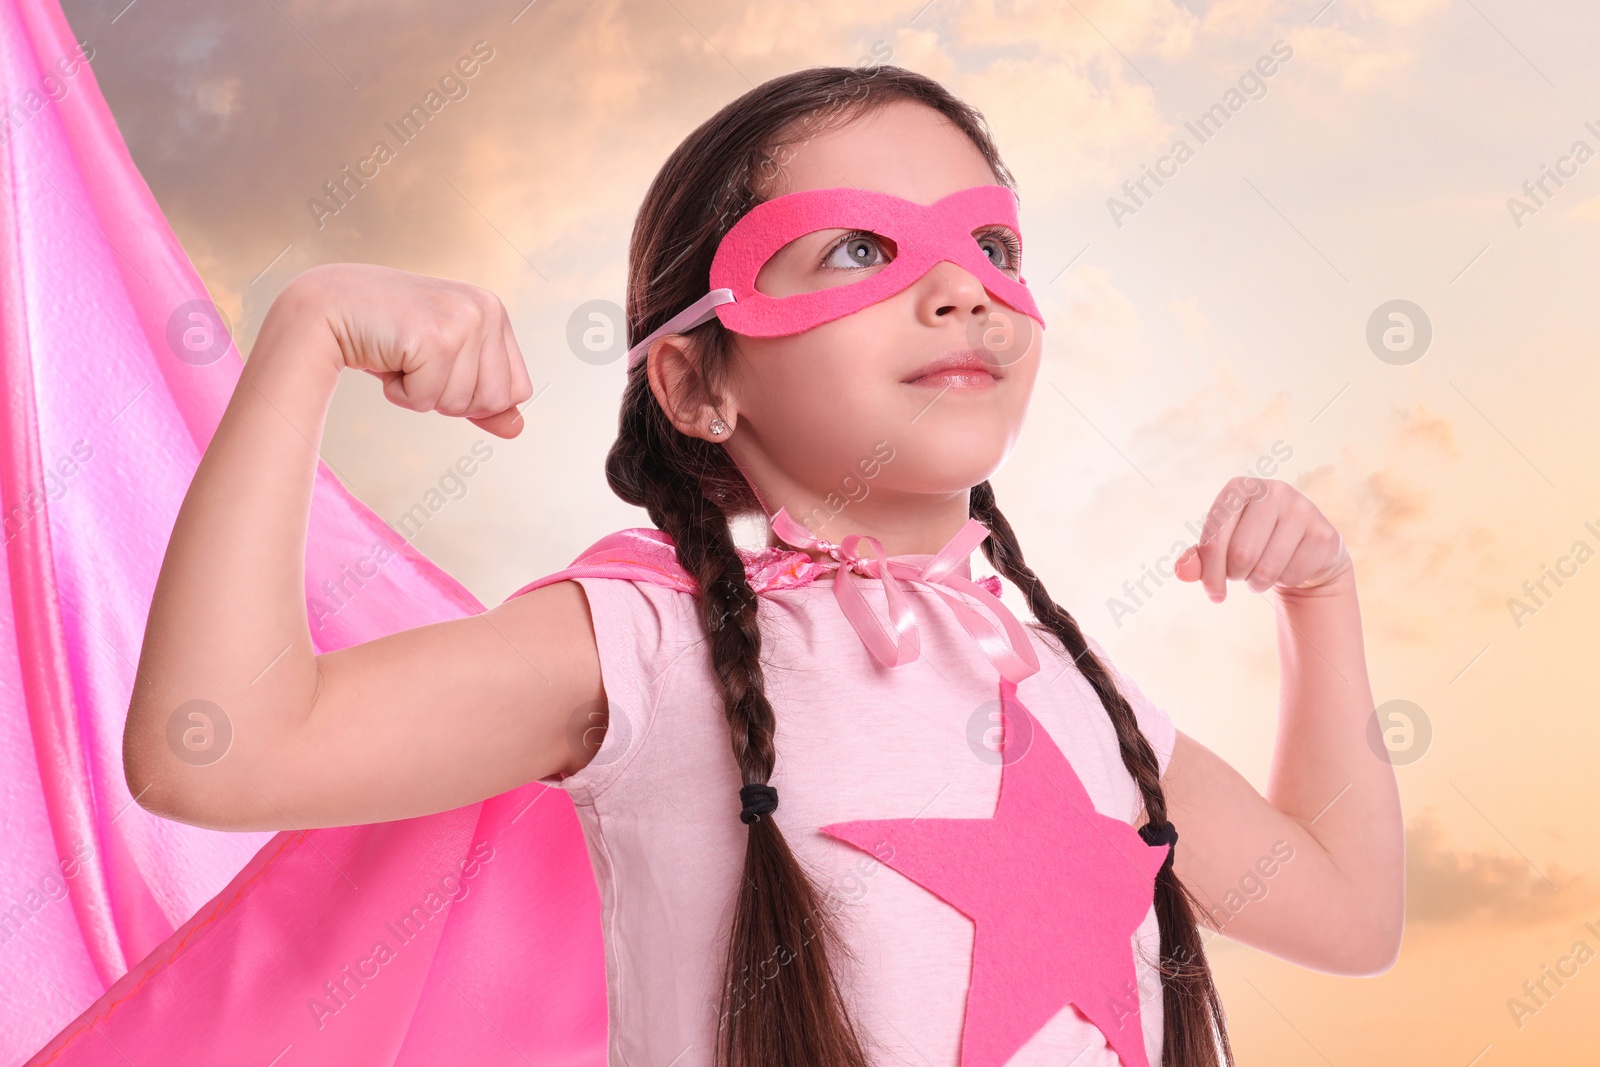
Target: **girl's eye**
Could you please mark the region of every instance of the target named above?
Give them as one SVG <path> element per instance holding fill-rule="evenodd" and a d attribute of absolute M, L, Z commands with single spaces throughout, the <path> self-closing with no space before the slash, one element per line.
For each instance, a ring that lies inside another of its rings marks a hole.
<path fill-rule="evenodd" d="M 885 241 L 876 235 L 866 231 L 853 231 L 840 240 L 824 257 L 823 266 L 834 269 L 856 269 L 878 266 L 889 261 L 892 256 Z"/>
<path fill-rule="evenodd" d="M 1021 247 L 1019 238 L 1007 227 L 996 227 L 989 230 L 981 231 L 974 236 L 997 269 L 1010 272 L 1020 272 Z M 1002 254 L 1003 261 L 995 262 L 996 253 Z"/>

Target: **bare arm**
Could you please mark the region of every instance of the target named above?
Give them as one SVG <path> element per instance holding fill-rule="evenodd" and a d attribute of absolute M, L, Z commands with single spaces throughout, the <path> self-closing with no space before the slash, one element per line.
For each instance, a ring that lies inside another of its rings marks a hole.
<path fill-rule="evenodd" d="M 1219 757 L 1180 731 L 1165 778 L 1171 818 L 1183 838 L 1175 860 L 1177 873 L 1206 906 L 1201 921 L 1230 937 L 1297 963 L 1333 973 L 1368 974 L 1388 969 L 1398 950 L 1403 913 L 1403 851 L 1398 794 L 1391 765 L 1369 748 L 1365 735 L 1373 706 L 1365 668 L 1353 574 L 1324 596 L 1285 601 L 1277 626 L 1281 669 L 1279 728 L 1265 797 Z"/>
<path fill-rule="evenodd" d="M 1171 819 L 1182 837 L 1175 858 L 1176 872 L 1203 903 L 1202 921 L 1227 936 L 1302 965 L 1333 973 L 1374 975 L 1391 967 L 1399 952 L 1404 910 L 1404 839 L 1398 790 L 1390 760 L 1370 746 L 1367 733 L 1374 706 L 1366 665 L 1354 570 L 1346 555 L 1332 577 L 1309 588 L 1276 587 L 1280 691 L 1278 728 L 1268 786 L 1264 797 L 1222 759 L 1180 731 L 1164 780 Z M 1251 537 L 1241 521 L 1237 561 L 1228 562 L 1227 577 L 1244 579 L 1258 560 L 1274 558 L 1269 537 Z M 1316 521 L 1284 511 L 1265 527 L 1297 537 Z M 1278 575 L 1257 576 L 1252 585 L 1272 585 Z"/>
<path fill-rule="evenodd" d="M 338 265 L 302 274 L 275 301 L 179 512 L 155 590 L 124 737 L 124 763 L 130 789 L 144 807 L 168 817 L 224 830 L 303 828 L 404 818 L 459 806 L 587 761 L 568 741 L 567 721 L 574 709 L 603 699 L 587 604 L 576 582 L 554 583 L 473 617 L 425 626 L 321 656 L 314 655 L 304 598 L 306 532 L 323 423 L 340 370 L 353 364 L 384 378 L 389 398 L 417 409 L 465 415 L 488 430 L 510 437 L 521 428 L 513 405 L 530 395 L 525 368 L 492 294 L 456 283 L 361 265 Z M 371 316 L 346 315 L 340 299 L 364 301 Z"/>

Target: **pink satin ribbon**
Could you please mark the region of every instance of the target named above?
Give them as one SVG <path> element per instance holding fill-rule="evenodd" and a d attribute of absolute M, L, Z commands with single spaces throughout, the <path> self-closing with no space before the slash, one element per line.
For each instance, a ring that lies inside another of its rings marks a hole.
<path fill-rule="evenodd" d="M 955 570 L 989 534 L 987 526 L 973 518 L 922 567 L 899 557 L 887 558 L 879 539 L 853 533 L 837 544 L 821 539 L 781 508 L 771 518 L 771 527 L 780 540 L 795 547 L 825 552 L 836 562 L 822 565 L 837 571 L 833 584 L 836 601 L 878 663 L 892 667 L 911 662 L 921 654 L 915 600 L 907 596 L 900 582 L 925 582 L 947 604 L 980 649 L 1004 678 L 1016 683 L 1038 672 L 1040 665 L 1025 628 L 997 597 Z M 867 603 L 855 573 L 883 580 L 889 624 L 885 624 Z M 993 620 L 960 599 L 958 593 L 973 597 L 990 610 Z M 863 555 L 857 547 L 864 543 L 872 555 Z"/>

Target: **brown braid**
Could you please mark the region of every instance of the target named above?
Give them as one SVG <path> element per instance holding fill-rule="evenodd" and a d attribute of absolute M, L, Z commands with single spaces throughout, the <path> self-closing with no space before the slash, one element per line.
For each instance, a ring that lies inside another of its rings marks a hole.
<path fill-rule="evenodd" d="M 1052 600 L 1038 576 L 1026 565 L 1014 531 L 997 506 L 993 489 L 987 480 L 970 490 L 970 515 L 987 525 L 991 534 L 981 545 L 987 560 L 1024 594 L 1034 618 L 1060 641 L 1063 648 L 1098 695 L 1114 726 L 1124 764 L 1140 789 L 1149 823 L 1158 824 L 1168 821 L 1157 756 L 1138 725 L 1134 710 L 1115 684 L 1111 671 L 1093 652 L 1074 618 Z M 1222 1006 L 1206 959 L 1196 919 L 1196 903 L 1169 863 L 1162 868 L 1156 879 L 1155 905 L 1161 932 L 1161 971 L 1163 979 L 1164 1035 L 1163 1067 L 1213 1067 L 1220 1062 L 1232 1067 L 1233 1057 L 1227 1036 Z"/>
<path fill-rule="evenodd" d="M 749 838 L 726 960 L 726 976 L 721 1001 L 717 1059 L 719 1064 L 868 1065 L 860 1037 L 843 1006 L 843 993 L 831 959 L 849 952 L 834 931 L 830 913 L 792 853 L 774 817 L 762 816 L 749 824 Z M 656 525 L 673 539 L 678 560 L 702 590 L 697 601 L 730 730 L 733 751 L 744 785 L 769 783 L 775 765 L 775 713 L 764 692 L 757 604 L 725 515 L 683 471 L 714 469 L 722 449 L 679 433 L 663 418 L 647 418 L 638 426 L 637 449 L 624 459 L 618 451 L 632 436 L 624 432 L 612 454 L 610 469 L 629 472 L 628 497 L 639 499 Z M 629 388 L 649 390 L 641 374 L 635 374 Z M 737 810 L 737 797 L 729 797 L 731 818 Z M 835 1020 L 835 1025 L 817 1025 L 818 1019 Z"/>

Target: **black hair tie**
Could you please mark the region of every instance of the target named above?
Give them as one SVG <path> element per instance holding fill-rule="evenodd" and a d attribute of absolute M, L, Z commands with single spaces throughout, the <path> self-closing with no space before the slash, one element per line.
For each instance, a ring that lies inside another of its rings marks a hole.
<path fill-rule="evenodd" d="M 777 792 L 771 785 L 758 783 L 744 786 L 740 791 L 742 806 L 740 817 L 742 822 L 749 824 L 763 815 L 775 811 L 778 801 Z"/>
<path fill-rule="evenodd" d="M 1178 840 L 1178 835 L 1174 826 L 1169 821 L 1158 824 L 1148 823 L 1138 830 L 1140 837 L 1150 846 L 1166 845 L 1170 846 L 1161 869 L 1166 870 L 1172 866 L 1175 854 L 1175 846 Z"/>

